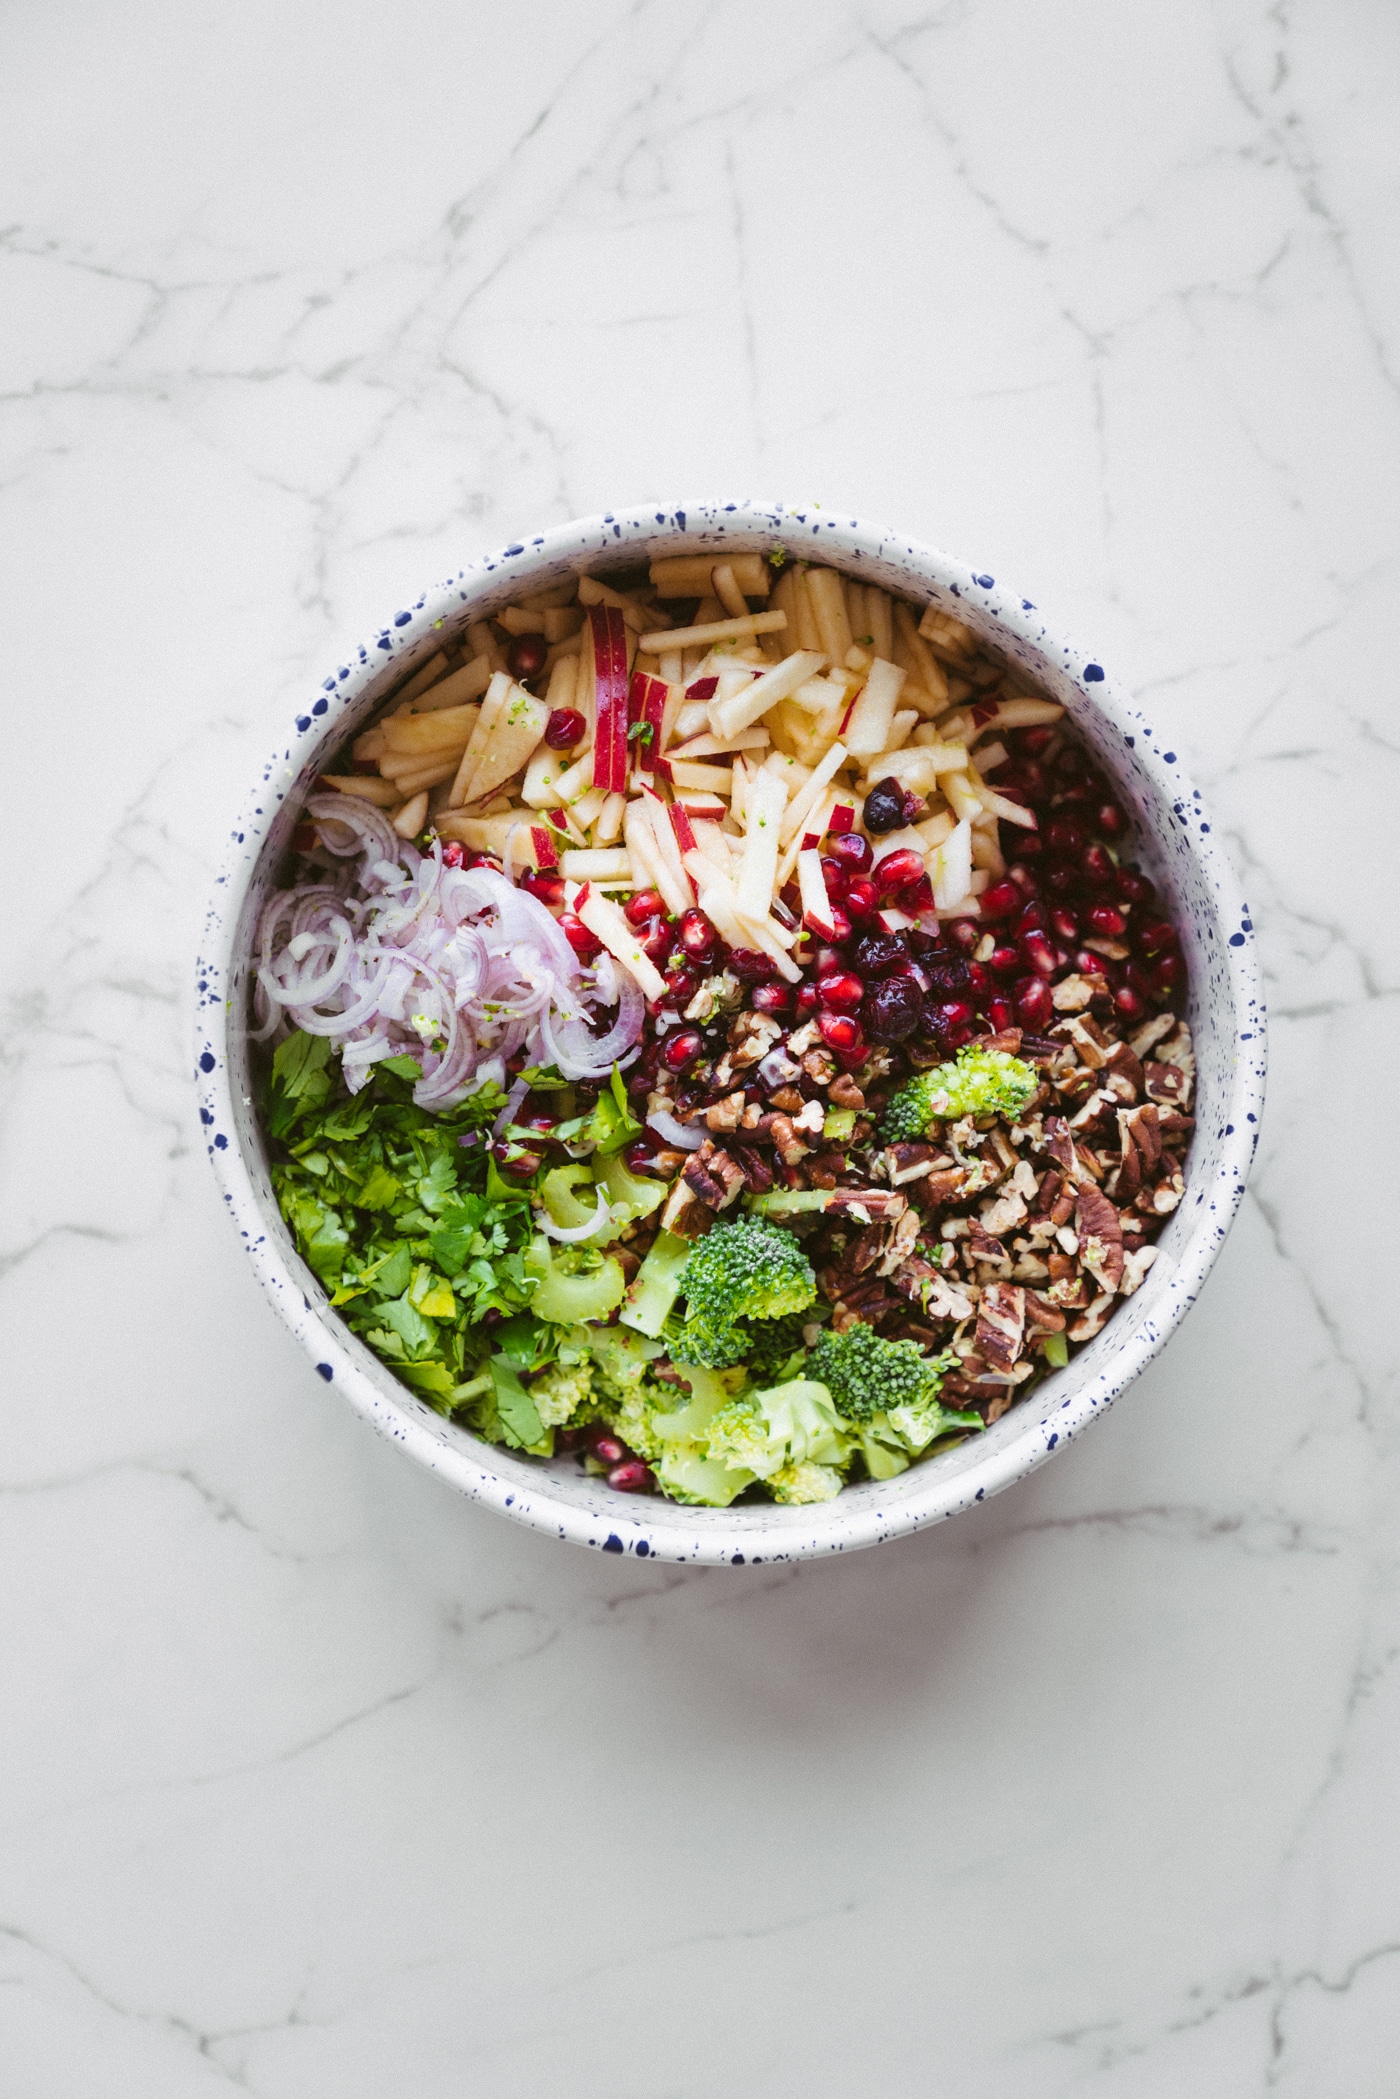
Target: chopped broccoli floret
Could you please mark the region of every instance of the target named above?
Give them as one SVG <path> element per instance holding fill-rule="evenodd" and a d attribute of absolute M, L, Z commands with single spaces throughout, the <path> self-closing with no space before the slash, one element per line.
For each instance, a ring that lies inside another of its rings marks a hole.
<path fill-rule="evenodd" d="M 769 1478 L 785 1467 L 809 1463 L 840 1466 L 848 1460 L 852 1441 L 839 1421 L 828 1389 L 815 1381 L 796 1378 L 773 1388 L 751 1392 L 730 1401 L 715 1417 L 709 1431 L 708 1453 L 735 1467 L 744 1467 L 759 1478 Z"/>
<path fill-rule="evenodd" d="M 971 1048 L 960 1051 L 956 1061 L 921 1073 L 896 1092 L 887 1105 L 881 1127 L 885 1141 L 920 1139 L 938 1122 L 965 1116 L 1000 1115 L 1015 1121 L 1036 1091 L 1038 1082 L 1034 1068 L 1008 1052 Z"/>
<path fill-rule="evenodd" d="M 811 1315 L 809 1311 L 784 1314 L 776 1318 L 739 1323 L 745 1343 L 744 1363 L 753 1382 L 760 1385 L 775 1384 L 794 1357 L 805 1352 L 803 1329 Z"/>
<path fill-rule="evenodd" d="M 792 1505 L 820 1503 L 833 1499 L 841 1490 L 844 1483 L 842 1473 L 833 1467 L 809 1463 L 784 1467 L 769 1479 L 768 1485 L 776 1502 Z"/>
<path fill-rule="evenodd" d="M 861 1452 L 871 1478 L 884 1480 L 903 1471 L 935 1441 L 952 1433 L 982 1430 L 985 1424 L 977 1412 L 946 1410 L 934 1398 L 922 1404 L 901 1406 L 877 1414 L 860 1429 Z"/>
<path fill-rule="evenodd" d="M 816 1298 L 815 1274 L 794 1234 L 758 1218 L 746 1217 L 717 1225 L 693 1248 L 680 1281 L 688 1309 L 684 1328 L 672 1351 L 676 1360 L 718 1369 L 744 1361 L 751 1341 L 739 1322 L 768 1320 L 803 1311 Z"/>
<path fill-rule="evenodd" d="M 527 1389 L 544 1428 L 563 1426 L 593 1399 L 593 1365 L 586 1360 L 570 1364 L 556 1362 L 533 1379 Z"/>
<path fill-rule="evenodd" d="M 926 1406 L 937 1398 L 945 1371 L 955 1366 L 956 1358 L 949 1352 L 936 1357 L 926 1356 L 914 1340 L 893 1341 L 877 1335 L 869 1325 L 858 1321 L 841 1332 L 823 1331 L 811 1352 L 806 1367 L 811 1377 L 825 1383 L 840 1414 L 859 1424 L 892 1409 Z"/>

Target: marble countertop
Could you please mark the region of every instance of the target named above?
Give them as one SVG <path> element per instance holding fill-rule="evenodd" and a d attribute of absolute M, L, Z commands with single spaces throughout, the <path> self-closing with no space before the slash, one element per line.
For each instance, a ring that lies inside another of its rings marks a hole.
<path fill-rule="evenodd" d="M 854 2093 L 1173 2099 L 1181 2093 L 1393 2099 L 1400 2034 L 1398 1447 L 1382 1244 L 1397 1147 L 1378 1098 L 1397 1058 L 1393 846 L 1399 776 L 1392 640 L 1400 473 L 1400 325 L 1393 260 L 1397 18 L 1365 0 L 1217 0 L 1153 9 L 981 0 L 685 8 L 670 0 L 486 11 L 433 4 L 43 10 L 25 0 L 2 20 L 0 473 L 7 751 L 0 1201 L 4 1381 L 0 2089 L 18 2099 L 376 2099 L 567 2093 L 570 2099 L 842 2099 Z M 614 502 L 725 490 L 819 501 L 897 524 L 1019 584 L 1170 723 L 1229 840 L 1261 929 L 1274 1032 L 1271 1103 L 1253 1187 L 1199 1308 L 1102 1428 L 974 1517 L 840 1563 L 721 1573 L 644 1567 L 565 1548 L 468 1507 L 353 1420 L 277 1325 L 225 1223 L 192 1124 L 186 993 L 203 889 L 245 779 L 344 644 L 481 548 Z"/>

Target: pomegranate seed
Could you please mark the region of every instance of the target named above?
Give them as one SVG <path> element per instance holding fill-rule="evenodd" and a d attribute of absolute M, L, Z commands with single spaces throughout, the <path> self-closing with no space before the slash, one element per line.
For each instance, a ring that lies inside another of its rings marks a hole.
<path fill-rule="evenodd" d="M 463 865 L 464 849 L 458 841 L 448 841 L 442 845 L 442 858 L 444 866 L 451 868 L 459 868 Z"/>
<path fill-rule="evenodd" d="M 638 930 L 640 947 L 649 960 L 660 965 L 670 954 L 672 949 L 671 930 L 664 918 L 657 916 Z"/>
<path fill-rule="evenodd" d="M 917 882 L 925 872 L 922 856 L 910 848 L 904 848 L 887 855 L 874 869 L 874 878 L 877 889 L 882 896 L 891 895 Z"/>
<path fill-rule="evenodd" d="M 870 867 L 873 855 L 869 839 L 859 832 L 852 831 L 829 837 L 827 844 L 827 856 L 841 866 L 847 876 L 865 873 Z"/>
<path fill-rule="evenodd" d="M 1034 877 L 1026 867 L 1020 864 L 1014 864 L 1008 868 L 1008 879 L 1014 881 L 1024 897 L 1035 899 L 1037 894 Z"/>
<path fill-rule="evenodd" d="M 818 1028 L 824 1042 L 837 1053 L 854 1054 L 863 1048 L 864 1036 L 859 1021 L 847 1013 L 823 1011 L 818 1015 Z"/>
<path fill-rule="evenodd" d="M 1010 1027 L 1014 1020 L 1014 1009 L 1010 1000 L 1003 996 L 997 996 L 990 1000 L 987 1011 L 988 1018 L 994 1030 L 1000 1032 Z"/>
<path fill-rule="evenodd" d="M 1068 857 L 1081 853 L 1086 841 L 1081 827 L 1069 818 L 1058 816 L 1052 818 L 1047 827 L 1046 834 L 1047 843 L 1052 851 Z"/>
<path fill-rule="evenodd" d="M 1032 898 L 1026 904 L 1018 917 L 1015 930 L 1020 934 L 1032 929 L 1044 930 L 1048 928 L 1049 919 L 1047 910 L 1039 898 Z"/>
<path fill-rule="evenodd" d="M 705 914 L 696 908 L 685 911 L 680 921 L 679 936 L 680 945 L 693 961 L 706 964 L 714 955 L 718 938 L 715 929 Z"/>
<path fill-rule="evenodd" d="M 667 1003 L 681 1006 L 689 1002 L 699 987 L 700 979 L 697 971 L 685 966 L 676 966 L 667 970 L 664 975 Z"/>
<path fill-rule="evenodd" d="M 1081 948 L 1073 955 L 1073 967 L 1079 973 L 1092 976 L 1104 974 L 1105 958 L 1086 948 Z"/>
<path fill-rule="evenodd" d="M 840 1012 L 856 1012 L 862 1004 L 865 994 L 864 986 L 859 976 L 848 972 L 828 976 L 819 980 L 818 989 L 821 1006 Z"/>
<path fill-rule="evenodd" d="M 840 904 L 829 901 L 829 908 L 831 925 L 829 937 L 836 945 L 845 945 L 852 937 L 852 924 L 847 912 Z"/>
<path fill-rule="evenodd" d="M 1077 870 L 1071 863 L 1060 860 L 1048 862 L 1042 873 L 1042 881 L 1045 888 L 1053 897 L 1064 898 L 1073 890 L 1077 882 Z"/>
<path fill-rule="evenodd" d="M 1146 923 L 1138 929 L 1138 946 L 1143 954 L 1150 957 L 1176 949 L 1177 937 L 1174 927 L 1166 920 Z"/>
<path fill-rule="evenodd" d="M 1040 975 L 1047 978 L 1053 976 L 1058 965 L 1055 952 L 1046 934 L 1038 929 L 1032 928 L 1022 935 L 1019 945 L 1022 956 L 1027 964 Z"/>
<path fill-rule="evenodd" d="M 1131 960 L 1121 965 L 1119 981 L 1128 985 L 1145 998 L 1149 997 L 1153 987 L 1151 975 L 1136 961 Z"/>
<path fill-rule="evenodd" d="M 1092 819 L 1093 828 L 1109 838 L 1117 838 L 1126 830 L 1126 819 L 1122 810 L 1113 801 L 1104 801 L 1095 810 Z"/>
<path fill-rule="evenodd" d="M 623 1156 L 628 1171 L 635 1175 L 657 1177 L 655 1152 L 652 1142 L 645 1138 L 638 1138 L 626 1147 Z"/>
<path fill-rule="evenodd" d="M 1133 1021 L 1142 1017 L 1146 1010 L 1146 1001 L 1130 986 L 1125 985 L 1119 987 L 1113 994 L 1113 1003 L 1120 1016 L 1125 1020 Z"/>
<path fill-rule="evenodd" d="M 699 1057 L 703 1047 L 702 1039 L 697 1029 L 684 1028 L 666 1037 L 661 1050 L 662 1061 L 670 1072 L 679 1074 L 687 1070 Z"/>
<path fill-rule="evenodd" d="M 624 1460 L 628 1454 L 625 1445 L 608 1431 L 604 1430 L 590 1437 L 588 1446 L 592 1455 L 601 1462 L 608 1465 L 614 1465 Z"/>
<path fill-rule="evenodd" d="M 502 1141 L 491 1148 L 501 1172 L 513 1178 L 522 1179 L 532 1178 L 540 1169 L 543 1163 L 542 1154 L 531 1149 L 519 1149 Z"/>
<path fill-rule="evenodd" d="M 980 999 L 986 995 L 990 988 L 990 981 L 987 970 L 983 964 L 973 960 L 967 964 L 968 985 L 975 998 Z"/>
<path fill-rule="evenodd" d="M 1019 863 L 1027 859 L 1040 857 L 1044 850 L 1044 842 L 1037 830 L 1023 830 L 1019 834 L 1012 848 L 1014 860 Z M 1017 872 L 1014 867 L 1010 871 L 1013 875 Z"/>
<path fill-rule="evenodd" d="M 819 999 L 817 986 L 810 982 L 804 982 L 796 988 L 796 1010 L 800 1018 L 810 1018 L 817 1010 Z"/>
<path fill-rule="evenodd" d="M 1017 748 L 1022 751 L 1038 754 L 1044 752 L 1052 742 L 1058 732 L 1054 726 L 1042 724 L 1019 731 Z"/>
<path fill-rule="evenodd" d="M 565 911 L 559 919 L 558 923 L 570 945 L 583 963 L 591 962 L 602 951 L 602 944 L 574 913 Z"/>
<path fill-rule="evenodd" d="M 933 1005 L 929 1010 L 929 1020 L 940 1035 L 946 1035 L 948 1031 L 969 1024 L 974 1017 L 975 1009 L 970 1001 L 962 998 L 951 998 Z"/>
<path fill-rule="evenodd" d="M 618 1492 L 635 1493 L 647 1491 L 653 1485 L 653 1473 L 642 1459 L 634 1457 L 613 1465 L 607 1474 L 607 1484 Z"/>
<path fill-rule="evenodd" d="M 1153 884 L 1134 870 L 1126 867 L 1117 870 L 1116 881 L 1119 896 L 1128 903 L 1149 905 L 1155 900 L 1156 892 Z"/>
<path fill-rule="evenodd" d="M 1038 1032 L 1051 1022 L 1054 1011 L 1049 984 L 1040 976 L 1028 976 L 1019 980 L 1014 988 L 1014 1001 L 1017 1017 L 1021 1025 L 1031 1032 Z"/>
<path fill-rule="evenodd" d="M 635 893 L 623 907 L 625 916 L 631 925 L 640 926 L 659 914 L 664 914 L 666 907 L 660 893 L 653 889 L 645 889 Z"/>
<path fill-rule="evenodd" d="M 843 902 L 848 876 L 840 862 L 830 856 L 824 856 L 819 860 L 828 898 L 838 903 Z"/>
<path fill-rule="evenodd" d="M 534 870 L 522 877 L 520 886 L 547 906 L 554 907 L 562 906 L 565 896 L 565 884 L 563 878 L 553 874 Z"/>
<path fill-rule="evenodd" d="M 934 909 L 934 893 L 931 878 L 926 873 L 900 893 L 900 906 L 911 914 Z"/>
<path fill-rule="evenodd" d="M 981 935 L 978 922 L 968 919 L 957 919 L 949 923 L 944 930 L 953 945 L 969 953 L 979 942 Z"/>
<path fill-rule="evenodd" d="M 776 1015 L 786 1014 L 792 1005 L 793 997 L 793 987 L 784 982 L 773 981 L 754 986 L 750 996 L 750 1004 L 755 1011 Z M 814 994 L 813 1007 L 817 1003 Z"/>
<path fill-rule="evenodd" d="M 999 975 L 1004 976 L 1016 973 L 1020 966 L 1020 957 L 1017 949 L 1013 946 L 1003 943 L 994 947 L 990 960 L 990 967 Z"/>
<path fill-rule="evenodd" d="M 944 1031 L 941 1040 L 945 1049 L 954 1053 L 973 1040 L 978 1031 L 974 1022 L 956 1024 Z"/>
<path fill-rule="evenodd" d="M 729 951 L 726 967 L 743 982 L 758 983 L 771 979 L 775 973 L 774 965 L 770 957 L 761 951 L 736 948 Z"/>
<path fill-rule="evenodd" d="M 1059 939 L 1065 942 L 1072 942 L 1077 939 L 1079 930 L 1078 921 L 1074 912 L 1067 906 L 1061 905 L 1054 908 L 1050 915 L 1051 926 Z"/>
<path fill-rule="evenodd" d="M 1116 871 L 1111 857 L 1102 845 L 1092 844 L 1085 848 L 1079 863 L 1082 878 L 1094 886 L 1106 886 L 1113 883 Z"/>
<path fill-rule="evenodd" d="M 1118 939 L 1126 929 L 1126 920 L 1121 912 L 1111 905 L 1100 904 L 1091 907 L 1087 914 L 1087 922 L 1092 931 L 1105 939 Z"/>
<path fill-rule="evenodd" d="M 1182 980 L 1183 972 L 1181 957 L 1177 953 L 1168 951 L 1160 955 L 1153 965 L 1151 973 L 1154 988 L 1160 991 L 1173 991 Z"/>
<path fill-rule="evenodd" d="M 544 741 L 549 748 L 562 751 L 574 748 L 583 738 L 586 728 L 585 719 L 581 712 L 572 708 L 554 709 L 548 717 L 544 733 Z"/>
<path fill-rule="evenodd" d="M 506 652 L 507 668 L 514 679 L 525 681 L 534 678 L 543 668 L 549 648 L 541 634 L 524 634 L 514 637 Z"/>
<path fill-rule="evenodd" d="M 879 907 L 879 893 L 874 881 L 868 875 L 857 875 L 848 880 L 844 902 L 845 910 L 850 920 L 857 924 L 865 924 L 875 917 Z M 846 834 L 853 837 L 860 834 Z"/>
<path fill-rule="evenodd" d="M 981 914 L 984 919 L 996 920 L 1008 916 L 1022 904 L 1022 896 L 1018 885 L 1010 879 L 1003 879 L 987 887 L 980 898 Z"/>

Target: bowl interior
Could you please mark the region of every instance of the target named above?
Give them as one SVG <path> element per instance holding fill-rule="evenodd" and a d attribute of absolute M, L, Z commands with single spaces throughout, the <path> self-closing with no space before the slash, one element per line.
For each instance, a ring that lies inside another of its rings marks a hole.
<path fill-rule="evenodd" d="M 1035 607 L 944 557 L 877 532 L 792 512 L 727 507 L 584 521 L 465 572 L 346 665 L 299 722 L 296 742 L 270 765 L 238 834 L 201 968 L 202 1018 L 225 1084 L 216 1087 L 235 1140 L 212 1153 L 265 1285 L 318 1364 L 378 1427 L 465 1491 L 538 1526 L 609 1549 L 693 1560 L 758 1560 L 853 1547 L 948 1515 L 1024 1475 L 1107 1405 L 1159 1347 L 1191 1300 L 1234 1214 L 1257 1127 L 1263 1066 L 1262 1017 L 1253 980 L 1249 920 L 1199 800 L 1149 725 L 1114 695 L 1100 667 L 1046 630 Z M 1186 1198 L 1159 1238 L 1160 1256 L 1139 1291 L 1117 1310 L 1102 1334 L 982 1435 L 887 1482 L 862 1482 L 821 1507 L 739 1506 L 720 1512 L 622 1496 L 580 1473 L 574 1462 L 517 1458 L 439 1416 L 402 1385 L 330 1310 L 323 1288 L 297 1255 L 272 1195 L 265 1144 L 254 1112 L 247 1026 L 252 934 L 269 889 L 277 883 L 301 802 L 335 746 L 356 730 L 407 672 L 460 630 L 523 594 L 584 568 L 601 577 L 660 553 L 768 551 L 776 542 L 805 553 L 804 534 L 820 539 L 812 557 L 954 613 L 1068 712 L 1136 823 L 1136 849 L 1182 935 L 1198 1069 L 1195 1136 L 1188 1160 Z"/>

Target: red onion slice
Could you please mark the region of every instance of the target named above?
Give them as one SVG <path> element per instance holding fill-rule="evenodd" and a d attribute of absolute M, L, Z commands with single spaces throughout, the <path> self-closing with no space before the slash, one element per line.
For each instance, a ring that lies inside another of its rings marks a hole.
<path fill-rule="evenodd" d="M 647 1115 L 647 1126 L 654 1130 L 672 1146 L 689 1151 L 698 1150 L 705 1142 L 705 1133 L 681 1124 L 667 1110 L 658 1110 Z"/>

